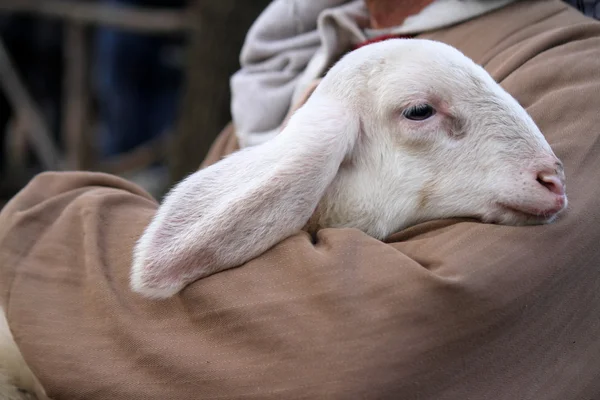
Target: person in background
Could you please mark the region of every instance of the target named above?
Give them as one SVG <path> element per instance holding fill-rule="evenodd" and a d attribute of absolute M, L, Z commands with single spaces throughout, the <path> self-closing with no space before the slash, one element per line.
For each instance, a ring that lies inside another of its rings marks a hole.
<path fill-rule="evenodd" d="M 183 72 L 183 53 L 184 39 L 182 35 L 169 36 L 135 33 L 101 26 L 95 33 L 95 59 L 93 81 L 96 89 L 99 121 L 99 130 L 97 138 L 101 156 L 105 158 L 120 155 L 163 135 L 169 135 L 177 118 L 182 90 Z M 127 177 L 144 187 L 158 198 L 166 188 L 168 173 L 166 166 L 161 163 L 156 163 L 148 168 Z M 181 0 L 101 0 L 107 4 L 126 6 L 138 6 L 168 8 L 182 8 L 187 1 Z"/>
<path fill-rule="evenodd" d="M 180 36 L 173 37 L 136 33 L 101 26 L 95 33 L 95 44 L 94 81 L 97 92 L 101 128 L 99 141 L 102 156 L 107 157 L 125 153 L 146 142 L 166 133 L 172 126 L 176 118 L 182 82 L 182 61 L 181 56 L 183 40 Z M 124 6 L 147 6 L 167 8 L 181 8 L 185 1 L 161 0 L 102 0 L 103 3 Z"/>

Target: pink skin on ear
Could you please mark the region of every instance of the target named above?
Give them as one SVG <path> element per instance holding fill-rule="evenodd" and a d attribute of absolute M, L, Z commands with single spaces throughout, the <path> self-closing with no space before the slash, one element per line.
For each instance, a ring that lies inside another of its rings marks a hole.
<path fill-rule="evenodd" d="M 310 217 L 338 170 L 341 163 L 353 147 L 358 135 L 359 125 L 357 116 L 342 103 L 329 97 L 318 90 L 292 117 L 287 126 L 278 136 L 261 145 L 242 150 L 207 168 L 196 172 L 176 186 L 163 202 L 153 220 L 136 245 L 131 275 L 131 288 L 147 297 L 164 298 L 174 295 L 192 281 L 241 264 L 261 254 L 277 243 L 302 229 Z"/>

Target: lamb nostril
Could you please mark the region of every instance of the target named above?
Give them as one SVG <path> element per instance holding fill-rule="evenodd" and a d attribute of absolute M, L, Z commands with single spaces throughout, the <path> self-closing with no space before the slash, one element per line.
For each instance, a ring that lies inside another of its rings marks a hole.
<path fill-rule="evenodd" d="M 565 186 L 563 181 L 557 174 L 551 173 L 545 173 L 543 172 L 538 174 L 537 180 L 541 185 L 545 187 L 550 191 L 558 195 L 565 195 Z"/>
<path fill-rule="evenodd" d="M 564 169 L 564 167 L 562 161 L 558 160 L 555 164 L 559 171 L 563 171 Z"/>

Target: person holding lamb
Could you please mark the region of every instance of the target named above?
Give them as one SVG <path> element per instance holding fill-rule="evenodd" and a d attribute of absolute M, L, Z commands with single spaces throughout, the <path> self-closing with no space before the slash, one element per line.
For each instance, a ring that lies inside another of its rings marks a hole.
<path fill-rule="evenodd" d="M 40 398 L 156 400 L 169 399 L 409 399 L 580 400 L 600 397 L 600 296 L 597 288 L 600 281 L 600 189 L 595 184 L 600 166 L 600 112 L 600 24 L 559 0 L 527 1 L 456 1 L 340 0 L 296 1 L 274 0 L 252 27 L 241 55 L 241 70 L 232 78 L 232 124 L 220 135 L 202 166 L 205 178 L 248 155 L 263 151 L 266 162 L 240 166 L 240 175 L 277 165 L 274 174 L 302 175 L 296 166 L 304 165 L 309 183 L 299 189 L 319 187 L 324 194 L 280 190 L 282 183 L 267 195 L 293 194 L 328 210 L 320 199 L 336 199 L 327 182 L 339 181 L 341 193 L 356 179 L 339 180 L 344 171 L 373 171 L 362 182 L 371 189 L 351 193 L 371 194 L 366 214 L 334 215 L 339 226 L 308 215 L 292 222 L 262 213 L 233 218 L 210 202 L 210 206 L 227 223 L 213 228 L 215 246 L 226 241 L 233 253 L 251 257 L 224 265 L 221 253 L 166 252 L 195 242 L 185 235 L 147 236 L 172 248 L 146 248 L 147 261 L 178 254 L 205 261 L 216 256 L 219 271 L 195 277 L 174 273 L 179 282 L 161 299 L 151 299 L 131 289 L 136 247 L 163 206 L 172 222 L 205 224 L 192 200 L 203 193 L 183 189 L 189 203 L 176 216 L 168 206 L 182 201 L 159 203 L 136 185 L 113 176 L 88 172 L 46 173 L 34 179 L 0 212 L 0 297 L 9 336 L 30 372 L 20 380 L 5 373 L 1 394 L 21 400 L 25 395 L 14 386 L 35 391 Z M 479 167 L 465 170 L 484 185 L 467 182 L 437 194 L 443 183 L 457 179 L 454 162 L 428 176 L 445 178 L 419 188 L 410 203 L 437 206 L 487 187 L 487 197 L 473 208 L 490 210 L 523 187 L 503 215 L 513 215 L 512 223 L 500 215 L 436 214 L 404 224 L 380 213 L 405 203 L 402 196 L 378 196 L 396 185 L 388 176 L 410 166 L 388 162 L 416 135 L 413 157 L 429 169 L 445 165 L 438 160 L 465 160 L 472 156 Z M 438 95 L 470 105 L 460 119 L 449 118 L 440 102 L 401 103 L 412 81 L 418 88 L 449 88 Z M 324 147 L 310 136 L 310 122 L 335 131 L 346 125 L 342 138 L 332 135 L 329 154 L 276 145 L 283 142 Z M 342 91 L 363 87 L 334 79 L 346 72 L 344 64 L 370 77 L 373 90 L 363 96 Z M 418 62 L 425 62 L 431 84 L 405 77 Z M 272 224 L 290 231 L 256 252 Z M 452 132 L 492 132 L 488 142 L 475 135 L 452 137 Z M 409 118 L 423 118 L 421 128 L 439 122 L 438 129 L 399 129 L 419 123 Z M 250 179 L 230 191 L 234 195 L 249 193 Z M 486 118 L 491 102 L 499 107 L 498 120 Z M 213 191 L 226 207 L 237 199 Z M 497 154 L 478 147 L 492 142 L 497 138 Z M 243 197 L 246 207 L 269 196 Z M 374 185 L 381 171 L 386 171 L 386 185 Z M 378 217 L 358 222 L 353 217 L 373 213 Z M 296 164 L 274 162 L 291 156 Z M 517 223 L 535 215 L 535 224 Z M 513 154 L 512 163 L 497 164 Z M 311 205 L 298 203 L 303 214 Z M 351 60 L 366 54 L 363 64 Z M 383 136 L 389 145 L 376 145 Z"/>

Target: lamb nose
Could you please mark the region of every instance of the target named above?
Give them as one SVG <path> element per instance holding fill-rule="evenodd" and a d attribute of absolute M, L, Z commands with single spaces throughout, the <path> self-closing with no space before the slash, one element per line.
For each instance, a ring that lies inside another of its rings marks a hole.
<path fill-rule="evenodd" d="M 561 196 L 565 194 L 565 185 L 563 179 L 558 175 L 554 172 L 540 172 L 537 177 L 537 181 L 546 188 L 553 193 Z"/>

